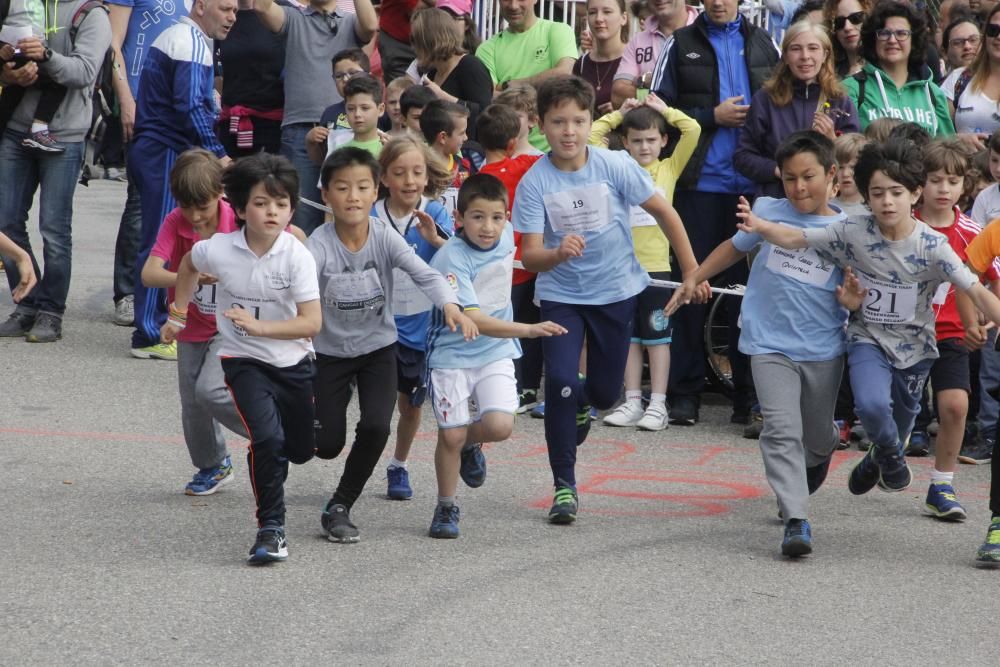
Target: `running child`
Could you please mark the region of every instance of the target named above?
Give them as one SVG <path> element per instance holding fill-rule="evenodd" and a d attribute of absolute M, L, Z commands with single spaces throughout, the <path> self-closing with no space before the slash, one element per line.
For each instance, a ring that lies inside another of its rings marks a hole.
<path fill-rule="evenodd" d="M 629 221 L 629 206 L 640 206 L 653 216 L 673 248 L 685 276 L 698 267 L 679 216 L 666 199 L 657 193 L 647 173 L 628 155 L 588 146 L 595 93 L 589 83 L 572 76 L 556 76 L 545 81 L 538 89 L 538 117 L 552 151 L 536 163 L 520 182 L 513 210 L 514 228 L 521 233 L 524 268 L 539 272 L 535 292 L 541 303 L 541 317 L 565 327 L 569 333 L 561 339 L 543 339 L 546 402 L 545 433 L 556 493 L 549 514 L 550 523 L 570 523 L 576 520 L 578 505 L 575 471 L 576 451 L 589 432 L 591 406 L 606 410 L 617 400 L 628 354 L 637 297 L 649 283 L 649 277 L 634 254 Z M 579 378 L 578 367 L 585 337 L 587 342 L 587 379 Z M 702 284 L 697 298 L 708 298 L 708 285 Z"/>
<path fill-rule="evenodd" d="M 604 418 L 603 423 L 610 426 L 635 427 L 641 430 L 658 431 L 667 428 L 668 418 L 666 395 L 670 362 L 671 324 L 663 312 L 663 304 L 669 300 L 671 289 L 649 285 L 637 297 L 632 336 L 625 372 L 625 402 Z M 697 145 L 701 130 L 697 122 L 679 110 L 670 108 L 651 92 L 642 103 L 635 99 L 628 99 L 619 110 L 606 115 L 594 123 L 590 139 L 591 145 L 602 146 L 606 137 L 617 127 L 623 126 L 626 148 L 633 159 L 647 171 L 660 195 L 671 201 L 677 181 Z M 629 221 L 636 256 L 652 280 L 670 280 L 669 243 L 653 217 L 637 205 L 630 209 Z M 651 387 L 650 402 L 644 411 L 642 405 L 643 349 L 648 356 Z M 660 161 L 659 156 L 669 141 L 668 130 L 671 126 L 680 131 L 680 138 L 669 158 Z"/>
<path fill-rule="evenodd" d="M 513 322 L 510 294 L 514 255 L 513 229 L 508 222 L 506 189 L 502 182 L 490 175 L 481 174 L 469 177 L 460 188 L 456 215 L 462 229 L 435 256 L 430 265 L 446 276 L 465 312 L 483 335 L 470 343 L 445 327 L 447 314 L 435 309 L 429 336 L 428 366 L 431 370 L 432 403 L 439 427 L 435 461 L 439 497 L 428 535 L 435 538 L 458 538 L 460 513 L 456 500 L 458 480 L 467 466 L 469 445 L 506 440 L 511 435 L 518 403 L 512 359 L 521 353 L 516 338 L 548 337 L 567 333 L 565 328 L 550 321 L 530 325 Z M 475 400 L 479 415 L 473 420 L 469 403 Z"/>
<path fill-rule="evenodd" d="M 224 190 L 237 215 L 239 230 L 197 242 L 180 263 L 173 304 L 161 334 L 165 343 L 172 342 L 185 327 L 188 308 L 196 292 L 199 275 L 208 274 L 217 278 L 217 301 L 224 310 L 215 317 L 222 342 L 218 350 L 225 379 L 249 437 L 248 466 L 257 507 L 258 532 L 248 560 L 252 565 L 286 560 L 284 484 L 290 463 L 303 464 L 312 458 L 315 451 L 313 389 L 313 348 L 310 339 L 320 333 L 322 321 L 315 262 L 306 247 L 285 231 L 294 213 L 299 185 L 297 172 L 286 158 L 262 153 L 236 161 L 223 175 Z"/>
<path fill-rule="evenodd" d="M 463 329 L 455 337 L 467 340 L 476 335 L 475 325 L 462 314 L 445 279 L 424 262 L 396 229 L 370 214 L 377 197 L 380 166 L 371 153 L 355 146 L 337 149 L 325 162 L 321 171 L 321 194 L 334 219 L 316 230 L 306 243 L 315 260 L 322 297 L 323 327 L 315 338 L 317 375 L 315 383 L 317 457 L 330 460 L 340 454 L 346 443 L 347 407 L 352 393 L 351 384 L 356 383 L 361 414 L 340 481 L 321 516 L 322 532 L 333 542 L 351 543 L 359 541 L 359 532 L 349 514 L 383 453 L 389 434 L 394 405 L 394 392 L 386 390 L 396 382 L 396 327 L 393 315 L 396 273 L 403 272 L 428 300 L 443 310 L 443 323 L 452 330 Z M 437 231 L 434 222 L 425 212 L 416 211 L 416 224 L 428 238 Z"/>

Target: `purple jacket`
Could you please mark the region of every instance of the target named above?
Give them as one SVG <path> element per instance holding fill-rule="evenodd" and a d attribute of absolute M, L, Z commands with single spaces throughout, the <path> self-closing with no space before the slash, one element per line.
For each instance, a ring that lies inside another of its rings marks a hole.
<path fill-rule="evenodd" d="M 775 175 L 776 164 L 774 157 L 778 145 L 793 132 L 811 129 L 813 116 L 817 109 L 819 93 L 819 84 L 806 85 L 796 81 L 792 100 L 787 106 L 777 107 L 762 87 L 753 96 L 745 125 L 740 135 L 740 140 L 734 156 L 734 165 L 739 172 L 757 183 L 757 195 L 784 198 L 785 194 L 779 179 Z M 859 132 L 860 128 L 857 111 L 852 101 L 846 96 L 827 101 L 837 134 Z"/>

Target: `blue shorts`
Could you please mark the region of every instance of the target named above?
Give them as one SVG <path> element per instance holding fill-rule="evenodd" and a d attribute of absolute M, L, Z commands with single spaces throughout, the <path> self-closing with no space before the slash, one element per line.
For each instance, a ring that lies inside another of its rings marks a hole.
<path fill-rule="evenodd" d="M 672 338 L 672 323 L 663 311 L 673 292 L 671 288 L 649 285 L 637 296 L 632 338 L 631 343 L 640 343 L 647 346 L 671 344 Z M 650 272 L 649 277 L 656 280 L 670 280 L 670 272 Z"/>

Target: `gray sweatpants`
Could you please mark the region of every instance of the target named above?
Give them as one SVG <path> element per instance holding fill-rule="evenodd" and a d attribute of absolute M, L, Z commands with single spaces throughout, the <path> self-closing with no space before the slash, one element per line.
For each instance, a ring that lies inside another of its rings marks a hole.
<path fill-rule="evenodd" d="M 796 362 L 781 354 L 751 355 L 752 374 L 763 418 L 763 428 L 759 442 L 768 481 L 776 496 L 785 521 L 808 518 L 808 492 L 805 468 L 816 466 L 833 454 L 839 441 L 838 431 L 833 422 L 833 415 L 843 367 L 843 358 L 814 362 Z"/>
<path fill-rule="evenodd" d="M 177 367 L 183 431 L 191 459 L 195 467 L 202 469 L 218 466 L 227 455 L 226 441 L 219 423 L 238 435 L 247 438 L 245 428 L 226 386 L 218 351 L 221 341 L 218 334 L 209 342 L 178 342 L 178 352 Z"/>

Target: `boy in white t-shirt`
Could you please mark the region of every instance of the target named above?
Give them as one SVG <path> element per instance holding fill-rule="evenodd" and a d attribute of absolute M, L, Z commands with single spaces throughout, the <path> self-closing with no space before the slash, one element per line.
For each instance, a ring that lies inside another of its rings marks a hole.
<path fill-rule="evenodd" d="M 180 263 L 171 314 L 161 331 L 163 341 L 170 343 L 185 326 L 188 307 L 196 289 L 199 273 L 217 277 L 217 325 L 223 341 L 219 350 L 225 378 L 250 439 L 248 465 L 257 506 L 258 532 L 248 560 L 252 565 L 287 559 L 284 492 L 289 462 L 301 464 L 311 459 L 315 453 L 313 387 L 313 347 L 310 339 L 320 332 L 322 322 L 315 261 L 303 244 L 284 231 L 293 216 L 298 190 L 298 175 L 288 159 L 263 153 L 237 161 L 224 175 L 224 189 L 237 214 L 240 230 L 198 242 Z"/>

